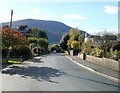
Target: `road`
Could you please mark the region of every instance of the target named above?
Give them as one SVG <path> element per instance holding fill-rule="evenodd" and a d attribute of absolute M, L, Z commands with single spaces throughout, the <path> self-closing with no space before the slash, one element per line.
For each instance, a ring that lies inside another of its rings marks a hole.
<path fill-rule="evenodd" d="M 118 91 L 118 83 L 115 82 L 107 79 L 105 78 L 92 73 L 81 68 L 77 65 L 72 62 L 64 56 L 63 56 L 60 54 L 49 54 L 41 59 L 41 61 L 36 62 L 29 64 L 15 64 L 3 69 L 2 73 L 2 90 L 5 91 Z"/>

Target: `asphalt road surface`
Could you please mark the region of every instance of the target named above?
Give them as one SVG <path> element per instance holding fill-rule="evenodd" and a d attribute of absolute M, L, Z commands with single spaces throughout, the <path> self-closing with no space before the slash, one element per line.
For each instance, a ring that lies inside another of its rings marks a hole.
<path fill-rule="evenodd" d="M 118 83 L 115 82 L 107 79 L 105 78 L 92 73 L 81 68 L 77 65 L 72 62 L 64 56 L 60 55 L 62 54 L 50 54 L 42 58 L 41 61 L 37 61 L 33 60 L 34 62 L 27 64 L 17 64 L 11 65 L 3 70 L 2 73 L 2 91 L 118 91 Z"/>

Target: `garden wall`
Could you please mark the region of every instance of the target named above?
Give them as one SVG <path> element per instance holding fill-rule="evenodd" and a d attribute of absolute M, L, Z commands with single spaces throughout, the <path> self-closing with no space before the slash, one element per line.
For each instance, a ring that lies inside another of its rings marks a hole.
<path fill-rule="evenodd" d="M 70 55 L 74 56 L 74 51 L 72 49 L 70 52 Z"/>
<path fill-rule="evenodd" d="M 100 65 L 105 67 L 108 68 L 115 70 L 120 71 L 120 61 L 117 61 L 105 58 L 100 58 L 88 55 L 86 55 L 86 61 L 90 62 L 94 64 Z M 83 59 L 83 54 L 77 56 L 82 59 Z"/>
<path fill-rule="evenodd" d="M 65 54 L 69 55 L 67 50 L 66 52 L 65 50 Z"/>

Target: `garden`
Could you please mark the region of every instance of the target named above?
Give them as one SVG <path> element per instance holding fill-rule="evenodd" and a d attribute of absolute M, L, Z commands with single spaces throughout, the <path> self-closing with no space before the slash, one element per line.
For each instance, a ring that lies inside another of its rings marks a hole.
<path fill-rule="evenodd" d="M 101 58 L 107 58 L 112 59 L 118 61 L 119 58 L 120 60 L 120 41 L 117 40 L 118 34 L 116 35 L 114 35 L 106 31 L 104 31 L 100 33 L 97 34 L 99 35 L 93 35 L 93 37 L 92 38 L 88 38 L 86 42 L 85 39 L 85 35 L 82 33 L 81 32 L 78 28 L 74 28 L 70 29 L 69 33 L 67 33 L 63 35 L 59 44 L 61 48 L 65 51 L 67 51 L 70 56 L 70 54 L 72 55 L 83 54 L 89 55 Z"/>
<path fill-rule="evenodd" d="M 33 58 L 35 56 L 42 55 L 48 53 L 48 46 L 49 44 L 46 33 L 45 32 L 40 30 L 36 28 L 29 28 L 27 31 L 26 27 L 28 26 L 22 26 L 22 30 L 26 30 L 26 33 L 24 33 L 20 32 L 21 28 L 21 25 L 19 30 L 18 28 L 18 31 L 17 31 L 12 28 L 8 26 L 3 26 L 2 29 L 2 57 L 2 63 L 4 64 L 17 63 L 21 63 L 26 60 L 29 59 Z"/>

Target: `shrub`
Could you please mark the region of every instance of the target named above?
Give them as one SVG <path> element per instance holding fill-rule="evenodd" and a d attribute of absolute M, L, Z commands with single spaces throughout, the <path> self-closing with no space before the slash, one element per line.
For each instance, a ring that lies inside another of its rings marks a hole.
<path fill-rule="evenodd" d="M 62 48 L 57 44 L 52 44 L 54 45 L 49 45 L 49 47 L 48 47 L 50 52 L 53 52 L 54 50 L 58 52 L 62 52 Z"/>
<path fill-rule="evenodd" d="M 111 48 L 109 52 L 107 52 L 105 57 L 108 58 L 113 59 L 118 61 L 119 58 L 120 60 L 120 51 L 119 50 L 115 50 L 115 51 Z"/>
<path fill-rule="evenodd" d="M 24 46 L 18 49 L 13 49 L 11 52 L 11 56 L 16 56 L 20 57 L 21 55 L 24 59 L 28 59 L 32 58 L 32 53 L 29 47 L 28 46 Z"/>
<path fill-rule="evenodd" d="M 2 58 L 7 56 L 7 49 L 2 49 Z"/>
<path fill-rule="evenodd" d="M 28 40 L 29 44 L 33 43 L 37 45 L 38 41 L 38 39 L 33 37 L 29 37 Z"/>
<path fill-rule="evenodd" d="M 41 47 L 47 49 L 49 44 L 47 39 L 43 38 L 39 38 L 38 43 L 40 46 Z"/>
<path fill-rule="evenodd" d="M 46 48 L 41 48 L 41 55 L 44 54 L 48 53 L 48 50 L 44 49 Z"/>
<path fill-rule="evenodd" d="M 30 37 L 28 38 L 30 46 L 32 44 L 33 44 L 37 46 L 39 45 L 39 46 L 44 48 L 47 49 L 49 44 L 48 40 L 45 38 L 40 38 Z"/>
<path fill-rule="evenodd" d="M 36 48 L 36 44 L 34 43 L 31 43 L 29 46 L 32 50 L 35 46 Z"/>
<path fill-rule="evenodd" d="M 103 50 L 98 48 L 94 48 L 90 54 L 90 55 L 98 57 L 102 57 L 103 53 Z"/>
<path fill-rule="evenodd" d="M 82 44 L 82 53 L 87 53 L 89 55 L 91 53 L 92 49 L 92 40 L 88 40 Z"/>
<path fill-rule="evenodd" d="M 120 52 L 120 42 L 116 42 L 114 46 L 113 44 L 113 50 L 116 51 L 114 50 L 119 50 Z"/>
<path fill-rule="evenodd" d="M 40 47 L 34 47 L 32 50 L 33 54 L 37 54 L 40 55 L 41 54 L 41 50 Z"/>

